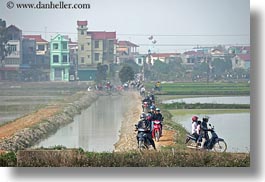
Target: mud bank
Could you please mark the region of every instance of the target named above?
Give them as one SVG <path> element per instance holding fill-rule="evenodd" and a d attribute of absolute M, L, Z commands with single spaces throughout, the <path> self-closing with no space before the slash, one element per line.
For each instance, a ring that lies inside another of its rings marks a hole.
<path fill-rule="evenodd" d="M 83 92 L 81 98 L 79 93 L 75 95 L 79 96 L 76 101 L 67 103 L 62 105 L 58 112 L 52 116 L 44 119 L 31 126 L 24 128 L 16 132 L 10 137 L 3 138 L 0 141 L 0 150 L 13 151 L 22 150 L 34 145 L 42 139 L 47 137 L 52 134 L 53 134 L 61 127 L 73 121 L 74 116 L 81 113 L 81 109 L 82 110 L 89 107 L 98 97 L 97 93 L 91 92 Z M 47 106 L 47 110 L 49 109 Z M 33 115 L 35 114 L 37 113 L 33 113 Z"/>

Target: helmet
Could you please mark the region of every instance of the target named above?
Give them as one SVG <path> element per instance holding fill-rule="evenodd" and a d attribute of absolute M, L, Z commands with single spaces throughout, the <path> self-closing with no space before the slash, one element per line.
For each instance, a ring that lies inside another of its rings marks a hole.
<path fill-rule="evenodd" d="M 151 105 L 150 108 L 150 110 L 155 110 L 155 106 L 153 105 Z"/>
<path fill-rule="evenodd" d="M 159 108 L 155 108 L 157 109 L 155 110 L 160 112 L 160 109 Z"/>
<path fill-rule="evenodd" d="M 140 119 L 146 119 L 146 115 L 147 114 L 143 113 L 140 115 Z"/>
<path fill-rule="evenodd" d="M 197 121 L 198 119 L 198 117 L 197 116 L 193 116 L 192 119 L 192 121 Z"/>
<path fill-rule="evenodd" d="M 204 121 L 202 122 L 208 122 L 209 118 L 208 116 L 204 116 L 202 120 Z"/>
<path fill-rule="evenodd" d="M 149 113 L 146 114 L 146 119 L 149 120 L 151 120 L 152 115 Z"/>

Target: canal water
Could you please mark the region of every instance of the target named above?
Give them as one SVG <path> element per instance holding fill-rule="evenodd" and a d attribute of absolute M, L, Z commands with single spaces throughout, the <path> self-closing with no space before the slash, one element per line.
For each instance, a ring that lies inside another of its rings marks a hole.
<path fill-rule="evenodd" d="M 103 152 L 109 152 L 114 150 L 114 144 L 118 141 L 119 137 L 119 131 L 121 127 L 121 123 L 124 117 L 124 113 L 129 110 L 129 98 L 122 96 L 102 96 L 89 107 L 80 114 L 75 117 L 73 122 L 59 129 L 55 134 L 44 140 L 34 147 L 51 147 L 57 145 L 62 145 L 68 148 L 78 148 L 80 147 L 86 151 Z"/>

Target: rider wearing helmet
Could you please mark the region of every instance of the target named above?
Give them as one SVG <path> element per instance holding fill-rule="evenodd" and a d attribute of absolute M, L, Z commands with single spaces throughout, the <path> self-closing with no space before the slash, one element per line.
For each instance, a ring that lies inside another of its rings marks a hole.
<path fill-rule="evenodd" d="M 163 127 L 162 123 L 164 118 L 163 117 L 161 113 L 159 108 L 157 108 L 156 107 L 155 112 L 153 115 L 152 120 L 154 121 L 155 120 L 159 120 L 160 121 L 161 131 L 161 136 L 162 134 L 162 125 Z"/>
<path fill-rule="evenodd" d="M 209 131 L 212 129 L 208 129 L 207 122 L 208 124 L 209 118 L 208 116 L 204 116 L 202 120 L 201 127 L 201 133 L 202 141 L 201 145 L 202 149 L 204 147 L 204 143 L 208 140 L 209 140 L 208 130 Z"/>
<path fill-rule="evenodd" d="M 153 138 L 152 140 L 151 128 L 151 124 L 149 120 L 147 119 L 147 115 L 144 113 L 143 112 L 140 116 L 140 120 L 136 126 L 136 129 L 143 128 L 141 129 L 145 129 L 145 132 L 147 136 L 147 139 L 151 145 L 152 145 L 155 150 L 156 150 L 156 147 Z M 136 137 L 137 139 L 137 143 L 139 143 L 138 135 L 138 133 Z"/>
<path fill-rule="evenodd" d="M 193 134 L 198 132 L 196 132 L 198 117 L 197 116 L 193 116 L 192 119 L 192 128 L 191 133 Z"/>
<path fill-rule="evenodd" d="M 195 139 L 196 137 L 196 143 L 199 137 L 197 130 L 198 126 L 198 116 L 193 116 L 192 119 L 192 126 L 191 133 L 194 137 Z"/>

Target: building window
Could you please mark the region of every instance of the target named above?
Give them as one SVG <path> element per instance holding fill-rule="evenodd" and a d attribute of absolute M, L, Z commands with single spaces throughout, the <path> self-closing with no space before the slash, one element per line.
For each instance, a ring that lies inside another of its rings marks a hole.
<path fill-rule="evenodd" d="M 81 63 L 84 63 L 84 57 L 81 57 Z"/>
<path fill-rule="evenodd" d="M 59 46 L 58 47 L 58 43 L 54 43 L 53 46 L 53 50 L 58 50 Z"/>
<path fill-rule="evenodd" d="M 88 42 L 87 45 L 90 46 L 90 42 Z"/>
<path fill-rule="evenodd" d="M 142 59 L 139 58 L 138 60 L 138 64 L 142 64 Z"/>
<path fill-rule="evenodd" d="M 9 49 L 10 52 L 16 52 L 17 50 L 17 46 L 15 45 L 9 45 L 8 49 Z"/>
<path fill-rule="evenodd" d="M 57 55 L 53 55 L 53 63 L 59 63 L 59 56 Z"/>
<path fill-rule="evenodd" d="M 67 50 L 68 46 L 67 48 L 67 42 L 62 42 L 62 48 L 63 50 Z"/>
<path fill-rule="evenodd" d="M 67 55 L 63 55 L 62 58 L 62 63 L 68 63 L 68 56 Z"/>
<path fill-rule="evenodd" d="M 99 41 L 95 41 L 95 44 L 94 48 L 99 48 Z"/>
<path fill-rule="evenodd" d="M 84 31 L 82 29 L 81 31 L 81 35 L 84 35 Z"/>
<path fill-rule="evenodd" d="M 87 56 L 89 60 L 90 56 L 90 55 Z"/>
<path fill-rule="evenodd" d="M 37 48 L 38 51 L 44 51 L 45 50 L 45 46 L 43 45 L 38 45 Z"/>
<path fill-rule="evenodd" d="M 95 57 L 95 61 L 99 61 L 99 53 L 95 53 L 94 55 Z"/>
<path fill-rule="evenodd" d="M 81 45 L 81 51 L 84 51 L 84 45 Z"/>

